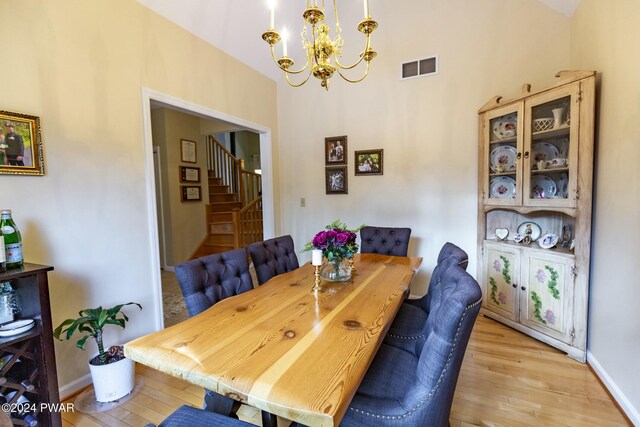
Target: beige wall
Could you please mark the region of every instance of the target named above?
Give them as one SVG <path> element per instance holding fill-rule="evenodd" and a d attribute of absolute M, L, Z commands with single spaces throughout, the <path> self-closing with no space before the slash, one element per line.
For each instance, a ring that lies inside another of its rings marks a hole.
<path fill-rule="evenodd" d="M 277 142 L 276 85 L 268 79 L 148 10 L 133 0 L 4 0 L 2 4 L 3 18 L 0 34 L 5 54 L 0 76 L 3 85 L 0 108 L 35 115 L 41 118 L 47 173 L 45 177 L 0 176 L 0 206 L 11 208 L 23 235 L 26 260 L 56 266 L 50 277 L 52 312 L 54 324 L 74 315 L 82 308 L 132 301 L 143 303 L 143 312 L 130 311 L 131 321 L 124 331 L 110 330 L 106 337 L 107 343 L 121 342 L 151 331 L 155 325 L 155 301 L 152 289 L 153 261 L 157 249 L 150 247 L 145 161 L 143 138 L 141 91 L 142 86 L 272 129 Z M 72 342 L 56 343 L 59 384 L 74 386 L 74 382 L 89 372 L 86 363 L 89 354 L 78 350 Z"/>
<path fill-rule="evenodd" d="M 568 66 L 571 21 L 536 1 L 487 0 L 483 1 L 404 1 L 401 8 L 395 2 L 376 2 L 372 12 L 381 22 L 373 38 L 373 48 L 379 52 L 365 81 L 356 85 L 349 85 L 336 76 L 331 79 L 329 92 L 325 92 L 314 78 L 302 88 L 290 88 L 284 83 L 278 86 L 280 137 L 282 230 L 293 235 L 298 249 L 324 226 L 337 218 L 351 225 L 409 226 L 413 229 L 409 255 L 425 257 L 412 291 L 415 295 L 424 293 L 439 250 L 448 240 L 462 246 L 471 256 L 470 272 L 476 271 L 477 110 L 493 96 L 515 97 L 525 81 L 537 88 L 552 84 L 554 73 Z M 348 195 L 325 195 L 324 137 L 348 135 Z M 384 148 L 384 176 L 354 176 L 354 150 Z M 440 70 L 438 75 L 403 81 L 399 80 L 401 62 L 430 56 L 439 54 Z M 305 197 L 307 208 L 299 207 L 299 199 Z M 353 23 L 341 22 L 345 29 Z"/>
<path fill-rule="evenodd" d="M 206 137 L 200 134 L 200 118 L 195 116 L 169 109 L 162 108 L 152 111 L 153 144 L 159 146 L 161 153 L 161 165 L 164 217 L 164 236 L 166 240 L 166 262 L 168 266 L 174 266 L 189 259 L 198 248 L 206 236 L 205 204 L 208 200 L 206 149 Z M 181 162 L 181 139 L 197 142 L 196 164 Z M 196 167 L 200 169 L 200 183 L 181 183 L 179 177 L 179 166 Z M 202 200 L 186 202 L 182 201 L 182 185 L 200 186 Z"/>
<path fill-rule="evenodd" d="M 637 306 L 640 299 L 640 282 L 636 268 L 640 259 L 640 143 L 640 3 L 636 0 L 618 0 L 611 2 L 596 0 L 583 0 L 572 21 L 571 67 L 595 70 L 599 72 L 599 101 L 597 109 L 597 120 L 593 234 L 588 348 L 590 363 L 599 365 L 616 387 L 613 391 L 634 422 L 640 426 L 640 311 Z"/>

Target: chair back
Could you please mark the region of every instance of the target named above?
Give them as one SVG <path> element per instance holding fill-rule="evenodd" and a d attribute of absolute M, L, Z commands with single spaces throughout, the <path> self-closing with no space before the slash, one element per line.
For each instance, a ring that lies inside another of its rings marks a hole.
<path fill-rule="evenodd" d="M 453 257 L 457 260 L 459 266 L 466 270 L 468 266 L 468 254 L 463 250 L 454 244 L 447 241 L 440 250 L 437 260 L 438 264 L 445 260 L 446 258 Z"/>
<path fill-rule="evenodd" d="M 407 256 L 409 243 L 411 232 L 411 228 L 377 227 L 366 226 L 360 230 L 361 244 L 361 253 L 373 253 L 385 255 L 400 256 Z"/>
<path fill-rule="evenodd" d="M 425 332 L 426 338 L 419 356 L 416 375 L 418 387 L 424 389 L 419 397 L 410 392 L 406 396 L 407 400 L 403 404 L 411 407 L 428 397 L 422 425 L 447 426 L 454 393 L 460 369 L 473 326 L 481 306 L 482 295 L 480 287 L 476 280 L 459 266 L 453 265 L 447 271 L 431 299 L 430 312 Z"/>
<path fill-rule="evenodd" d="M 468 256 L 465 251 L 454 244 L 447 241 L 439 253 L 436 266 L 433 271 L 430 282 L 427 294 L 419 301 L 419 306 L 429 315 L 431 300 L 431 292 L 437 288 L 447 270 L 453 265 L 457 265 L 466 270 L 468 263 Z"/>
<path fill-rule="evenodd" d="M 207 309 L 217 302 L 228 297 L 253 289 L 253 285 L 245 249 L 236 249 L 222 253 L 210 255 L 185 262 L 176 266 L 175 271 L 177 279 L 184 297 L 189 316 L 193 316 Z"/>
<path fill-rule="evenodd" d="M 273 277 L 299 268 L 298 260 L 294 248 L 293 238 L 289 235 L 283 236 L 251 244 L 247 248 L 253 262 L 258 282 L 261 285 Z"/>

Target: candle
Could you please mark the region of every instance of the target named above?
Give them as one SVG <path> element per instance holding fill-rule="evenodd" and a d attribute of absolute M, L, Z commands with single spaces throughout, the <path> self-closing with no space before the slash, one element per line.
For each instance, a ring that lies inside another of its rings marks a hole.
<path fill-rule="evenodd" d="M 369 16 L 369 9 L 368 0 L 364 0 L 364 17 L 366 20 Z"/>
<path fill-rule="evenodd" d="M 287 27 L 283 27 L 282 35 L 283 45 L 283 56 L 286 57 L 287 55 L 287 48 L 288 32 L 286 28 Z"/>
<path fill-rule="evenodd" d="M 312 265 L 317 266 L 318 266 L 322 265 L 323 255 L 321 250 L 316 249 L 312 251 Z"/>
<path fill-rule="evenodd" d="M 275 18 L 274 20 L 275 12 L 275 0 L 271 0 L 269 3 L 270 13 L 270 29 L 274 29 L 275 27 L 274 22 L 275 24 Z"/>

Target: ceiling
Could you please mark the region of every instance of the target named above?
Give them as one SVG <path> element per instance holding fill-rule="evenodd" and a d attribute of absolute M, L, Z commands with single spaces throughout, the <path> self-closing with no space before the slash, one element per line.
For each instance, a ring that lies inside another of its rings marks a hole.
<path fill-rule="evenodd" d="M 261 73 L 274 80 L 282 79 L 282 74 L 273 63 L 267 44 L 261 38 L 261 34 L 269 27 L 269 11 L 266 0 L 136 0 L 140 3 Z M 280 31 L 283 25 L 287 26 L 297 39 L 296 32 L 300 31 L 301 15 L 305 2 L 301 0 L 295 1 L 300 7 L 284 9 L 279 6 L 286 0 L 276 0 L 275 27 Z M 347 23 L 362 20 L 363 9 L 361 0 L 342 1 L 339 6 L 340 20 L 346 32 Z M 568 17 L 572 16 L 581 0 L 537 0 Z M 369 0 L 371 15 L 380 20 L 375 14 L 376 2 L 383 0 Z M 298 64 L 301 58 L 297 58 L 289 53 Z M 278 50 L 277 55 L 281 54 Z"/>

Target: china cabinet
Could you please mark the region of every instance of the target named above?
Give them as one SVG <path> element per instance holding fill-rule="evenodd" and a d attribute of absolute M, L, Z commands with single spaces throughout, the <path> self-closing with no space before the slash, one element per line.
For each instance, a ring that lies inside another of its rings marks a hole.
<path fill-rule="evenodd" d="M 520 97 L 508 101 L 496 96 L 479 110 L 479 140 L 478 249 L 481 256 L 478 266 L 478 277 L 483 287 L 483 314 L 560 349 L 576 360 L 584 362 L 586 358 L 588 291 L 592 199 L 594 106 L 595 98 L 595 71 L 564 71 L 557 74 L 558 81 L 551 87 L 535 92 L 525 83 Z"/>
<path fill-rule="evenodd" d="M 26 263 L 22 267 L 9 269 L 0 274 L 0 282 L 9 282 L 17 294 L 19 305 L 18 318 L 23 319 L 33 319 L 36 326 L 18 334 L 2 333 L 0 337 L 0 355 L 6 363 L 0 369 L 0 393 L 5 396 L 11 396 L 8 403 L 22 402 L 21 397 L 25 398 L 31 403 L 22 407 L 36 419 L 39 426 L 62 426 L 60 412 L 44 407 L 45 404 L 59 403 L 58 386 L 54 352 L 47 272 L 53 270 L 53 267 Z M 27 425 L 19 414 L 11 413 L 11 420 L 14 426 Z M 12 379 L 16 371 L 20 371 L 20 376 Z M 21 369 L 16 369 L 19 364 Z"/>

